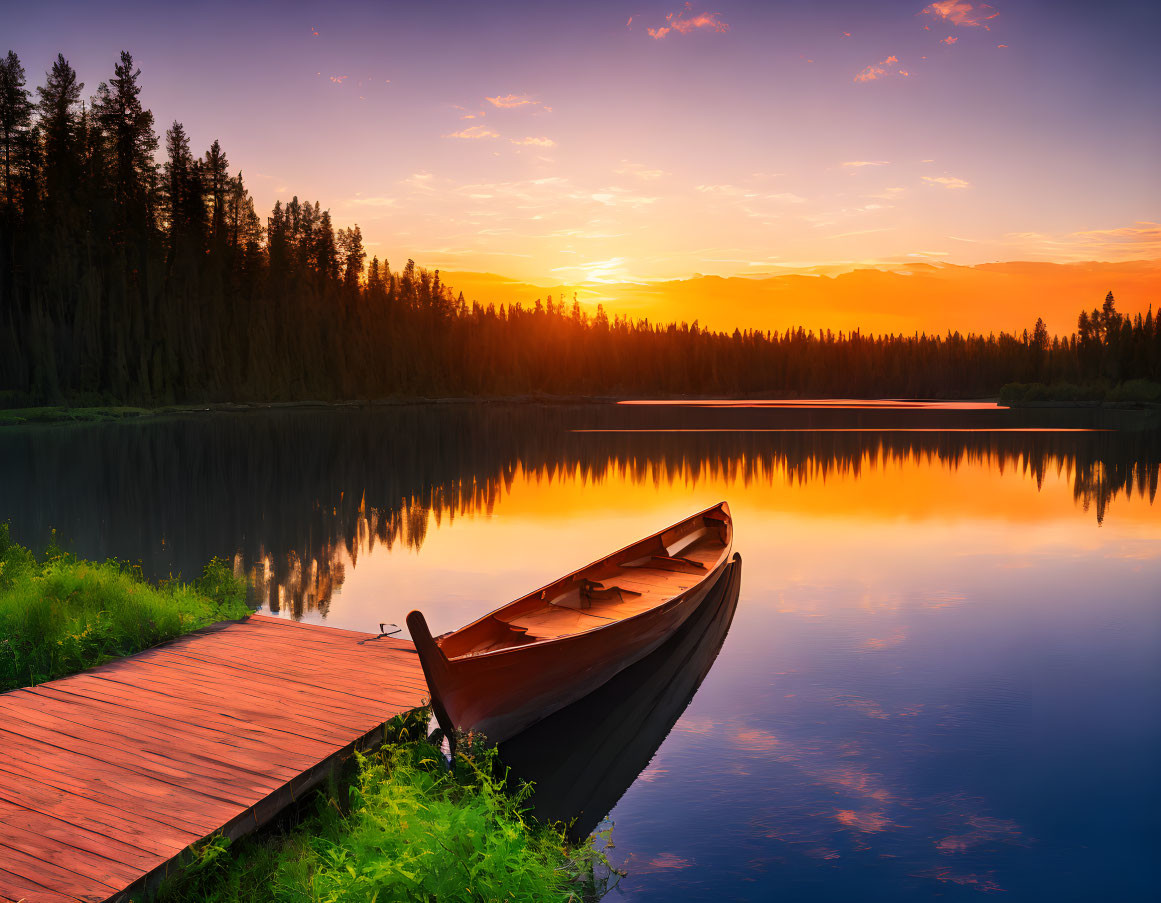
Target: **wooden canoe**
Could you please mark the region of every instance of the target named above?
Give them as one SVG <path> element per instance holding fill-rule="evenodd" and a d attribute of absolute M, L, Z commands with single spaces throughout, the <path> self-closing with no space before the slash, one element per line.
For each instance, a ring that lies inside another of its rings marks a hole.
<path fill-rule="evenodd" d="M 533 815 L 542 823 L 562 823 L 573 840 L 580 841 L 591 833 L 643 771 L 696 694 L 715 661 L 729 631 L 739 599 L 742 565 L 737 552 L 696 612 L 658 649 L 618 674 L 594 692 L 556 712 L 499 746 L 500 761 L 510 770 L 510 780 L 530 782 L 535 789 L 529 803 Z"/>
<path fill-rule="evenodd" d="M 457 732 L 480 732 L 497 744 L 598 688 L 615 675 L 654 651 L 690 617 L 720 578 L 731 558 L 733 527 L 728 505 L 723 502 L 593 563 L 507 605 L 458 630 L 433 638 L 422 613 L 411 611 L 406 620 L 430 689 L 432 707 L 445 734 L 453 739 Z"/>

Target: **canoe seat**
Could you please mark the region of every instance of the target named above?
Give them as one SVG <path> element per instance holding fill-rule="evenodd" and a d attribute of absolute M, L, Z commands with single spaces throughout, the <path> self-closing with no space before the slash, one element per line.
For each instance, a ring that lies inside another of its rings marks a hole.
<path fill-rule="evenodd" d="M 648 591 L 637 596 L 622 600 L 594 601 L 586 613 L 613 621 L 625 619 L 649 610 L 663 603 L 671 594 L 667 592 Z"/>
<path fill-rule="evenodd" d="M 644 559 L 623 563 L 622 568 L 649 568 L 686 573 L 700 573 L 706 571 L 706 564 L 691 557 L 677 557 L 661 555 L 655 555 Z"/>
<path fill-rule="evenodd" d="M 632 589 L 616 585 L 607 586 L 602 583 L 582 578 L 580 582 L 580 608 L 590 608 L 594 601 L 624 601 L 625 595 L 640 596 L 642 593 Z"/>

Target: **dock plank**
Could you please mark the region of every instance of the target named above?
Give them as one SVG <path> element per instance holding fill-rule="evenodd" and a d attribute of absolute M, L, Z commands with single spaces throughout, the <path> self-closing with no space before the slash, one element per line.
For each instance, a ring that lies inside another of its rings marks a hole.
<path fill-rule="evenodd" d="M 0 902 L 61 903 L 120 901 L 174 869 L 189 846 L 221 830 L 233 838 L 266 822 L 341 765 L 355 748 L 365 749 L 381 739 L 383 723 L 424 703 L 428 692 L 414 647 L 406 641 L 257 615 L 242 621 L 214 626 L 147 651 L 61 680 L 0 695 L 0 744 L 6 752 L 0 764 Z"/>

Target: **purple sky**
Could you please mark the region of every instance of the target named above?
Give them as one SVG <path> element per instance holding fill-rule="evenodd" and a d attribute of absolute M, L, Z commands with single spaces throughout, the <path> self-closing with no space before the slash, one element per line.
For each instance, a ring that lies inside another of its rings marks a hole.
<path fill-rule="evenodd" d="M 73 63 L 91 96 L 122 48 L 130 50 L 143 70 L 144 97 L 162 130 L 179 118 L 199 148 L 219 137 L 235 169 L 242 169 L 264 215 L 277 196 L 319 199 L 339 224 L 361 223 L 370 252 L 389 259 L 549 281 L 652 279 L 695 273 L 750 274 L 782 266 L 910 261 L 1121 260 L 1161 257 L 1161 119 L 1156 96 L 1161 95 L 1161 3 L 1002 2 L 759 3 L 409 4 L 377 3 L 20 3 L 2 0 L 2 48 L 17 51 L 35 85 L 59 50 Z"/>

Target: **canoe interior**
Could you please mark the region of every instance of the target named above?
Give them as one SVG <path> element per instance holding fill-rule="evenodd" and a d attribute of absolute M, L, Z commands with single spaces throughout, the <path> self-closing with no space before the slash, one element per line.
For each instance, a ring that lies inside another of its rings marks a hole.
<path fill-rule="evenodd" d="M 656 608 L 704 580 L 725 558 L 730 547 L 732 527 L 728 511 L 724 503 L 636 543 L 501 608 L 462 629 L 439 637 L 436 641 L 447 659 L 463 658 L 581 634 Z"/>

